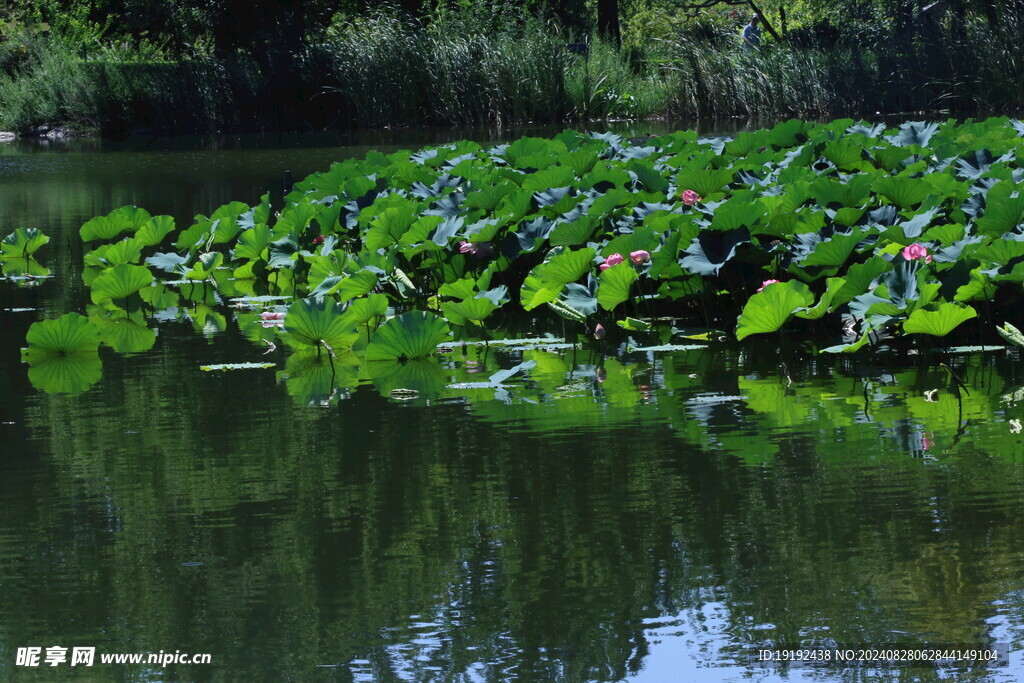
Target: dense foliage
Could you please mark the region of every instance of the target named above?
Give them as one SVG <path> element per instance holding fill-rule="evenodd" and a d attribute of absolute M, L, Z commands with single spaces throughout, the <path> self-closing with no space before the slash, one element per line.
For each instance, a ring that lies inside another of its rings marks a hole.
<path fill-rule="evenodd" d="M 145 351 L 156 337 L 146 324 L 147 314 L 186 306 L 214 317 L 227 300 L 247 311 L 238 320 L 254 341 L 280 339 L 334 367 L 329 358 L 351 351 L 364 361 L 402 362 L 426 357 L 452 339 L 487 338 L 496 314 L 553 312 L 600 339 L 617 325 L 637 335 L 674 322 L 677 329 L 722 329 L 739 340 L 786 329 L 833 352 L 853 352 L 886 339 L 889 346 L 951 334 L 994 336 L 996 322 L 1017 324 L 1024 270 L 1024 198 L 1017 192 L 1024 173 L 1018 162 L 1024 123 L 993 118 L 985 122 L 905 123 L 893 129 L 843 119 L 821 126 L 795 120 L 734 138 L 699 139 L 692 130 L 638 141 L 567 131 L 552 139 L 526 138 L 487 149 L 471 141 L 346 161 L 297 183 L 277 213 L 265 195 L 256 206 L 233 201 L 179 231 L 172 220 L 129 205 L 85 223 L 80 238 L 95 247 L 83 257 L 96 336 L 83 334 L 86 319 L 76 315 L 45 323 L 44 361 L 79 350 L 72 341 L 100 339 L 120 352 Z M 23 229 L 4 240 L 4 254 L 23 269 L 46 238 Z"/>
<path fill-rule="evenodd" d="M 371 7 L 358 2 L 261 0 L 255 3 L 219 2 L 138 3 L 125 0 L 51 1 L 10 5 L 0 23 L 0 129 L 25 131 L 42 124 L 67 124 L 112 135 L 140 132 L 219 132 L 238 130 L 332 129 L 357 126 L 434 125 L 590 120 L 607 117 L 709 117 L 747 115 L 809 118 L 943 109 L 964 115 L 1020 110 L 1024 65 L 1017 57 L 1023 14 L 1016 2 L 939 2 L 922 9 L 904 0 L 840 3 L 621 2 L 616 16 L 621 20 L 621 46 L 604 2 L 545 3 L 512 1 L 441 3 L 413 2 Z M 766 33 L 760 51 L 740 50 L 739 32 L 755 8 L 765 20 Z"/>

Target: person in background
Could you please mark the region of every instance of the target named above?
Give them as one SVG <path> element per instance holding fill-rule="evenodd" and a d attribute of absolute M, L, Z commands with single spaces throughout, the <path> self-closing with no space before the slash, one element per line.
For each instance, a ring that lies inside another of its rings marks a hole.
<path fill-rule="evenodd" d="M 759 49 L 760 39 L 759 16 L 753 15 L 748 24 L 744 27 L 742 32 L 743 48 L 748 51 L 755 51 Z"/>

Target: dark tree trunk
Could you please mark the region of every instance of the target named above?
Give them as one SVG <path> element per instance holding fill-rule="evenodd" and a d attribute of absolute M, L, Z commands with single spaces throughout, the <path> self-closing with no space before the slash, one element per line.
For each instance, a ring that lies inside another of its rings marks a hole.
<path fill-rule="evenodd" d="M 619 5 L 618 0 L 597 0 L 597 24 L 598 34 L 604 39 L 614 43 L 618 48 L 621 44 L 621 38 L 618 13 L 619 9 Z"/>

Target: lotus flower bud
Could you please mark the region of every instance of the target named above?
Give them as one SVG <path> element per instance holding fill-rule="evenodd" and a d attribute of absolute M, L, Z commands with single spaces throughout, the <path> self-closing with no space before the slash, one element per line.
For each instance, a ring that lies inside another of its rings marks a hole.
<path fill-rule="evenodd" d="M 643 264 L 649 261 L 651 257 L 649 252 L 645 250 L 639 250 L 631 252 L 630 257 L 634 264 L 638 266 Z"/>
<path fill-rule="evenodd" d="M 757 294 L 764 290 L 768 286 L 772 284 L 779 283 L 781 281 L 774 279 L 770 279 L 763 282 L 761 286 L 757 291 Z"/>

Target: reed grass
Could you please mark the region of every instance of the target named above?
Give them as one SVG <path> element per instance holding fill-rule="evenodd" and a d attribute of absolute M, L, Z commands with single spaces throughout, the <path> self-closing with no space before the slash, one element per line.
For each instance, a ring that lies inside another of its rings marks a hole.
<path fill-rule="evenodd" d="M 594 39 L 586 56 L 567 50 L 568 38 L 537 22 L 504 20 L 487 25 L 441 16 L 427 27 L 394 14 L 379 13 L 339 26 L 317 42 L 299 45 L 282 67 L 268 72 L 255 57 L 243 54 L 164 61 L 121 48 L 106 48 L 84 58 L 56 39 L 26 39 L 17 59 L 6 59 L 7 73 L 0 73 L 0 129 L 22 131 L 42 123 L 65 124 L 117 134 L 141 127 L 167 133 L 289 130 L 395 126 L 572 122 L 611 118 L 829 117 L 927 111 L 966 115 L 985 112 L 1018 112 L 1024 105 L 1024 59 L 1017 48 L 1024 21 L 1011 13 L 994 29 L 980 20 L 950 31 L 939 27 L 897 40 L 883 36 L 872 43 L 852 41 L 813 47 L 767 45 L 759 53 L 740 50 L 735 36 L 680 35 L 622 51 Z"/>

